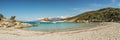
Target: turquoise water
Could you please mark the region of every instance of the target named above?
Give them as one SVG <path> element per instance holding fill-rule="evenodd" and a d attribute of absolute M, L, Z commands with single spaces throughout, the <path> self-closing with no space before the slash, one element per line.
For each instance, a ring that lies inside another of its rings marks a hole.
<path fill-rule="evenodd" d="M 70 30 L 78 28 L 81 28 L 94 26 L 98 23 L 79 23 L 65 22 L 55 22 L 57 23 L 49 22 L 42 22 L 38 23 L 32 22 L 26 22 L 34 25 L 33 27 L 25 28 L 23 29 L 27 30 L 40 31 L 59 31 L 66 30 Z"/>

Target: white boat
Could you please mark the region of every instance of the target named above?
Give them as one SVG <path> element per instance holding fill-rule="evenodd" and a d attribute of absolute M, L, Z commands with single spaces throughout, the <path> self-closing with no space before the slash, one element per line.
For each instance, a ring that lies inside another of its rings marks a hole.
<path fill-rule="evenodd" d="M 56 22 L 51 22 L 54 23 L 58 23 Z"/>

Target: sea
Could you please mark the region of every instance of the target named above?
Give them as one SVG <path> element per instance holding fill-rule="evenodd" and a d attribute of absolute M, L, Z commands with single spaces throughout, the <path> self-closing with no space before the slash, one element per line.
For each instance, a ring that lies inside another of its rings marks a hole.
<path fill-rule="evenodd" d="M 27 23 L 34 25 L 32 27 L 24 28 L 22 29 L 26 30 L 37 31 L 47 31 L 45 32 L 50 31 L 59 31 L 72 30 L 80 28 L 92 27 L 97 25 L 99 23 L 82 23 L 68 22 L 24 22 Z"/>

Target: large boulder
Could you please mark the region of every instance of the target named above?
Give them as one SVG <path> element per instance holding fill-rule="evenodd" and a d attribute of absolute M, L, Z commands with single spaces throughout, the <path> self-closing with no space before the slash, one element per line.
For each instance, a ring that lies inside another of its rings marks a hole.
<path fill-rule="evenodd" d="M 17 23 L 18 24 L 14 26 L 14 28 L 22 28 L 31 27 L 32 25 L 31 24 L 23 23 L 19 23 L 21 24 Z"/>

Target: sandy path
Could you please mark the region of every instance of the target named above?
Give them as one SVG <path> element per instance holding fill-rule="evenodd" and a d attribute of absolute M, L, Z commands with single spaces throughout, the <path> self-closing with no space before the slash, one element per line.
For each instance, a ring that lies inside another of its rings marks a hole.
<path fill-rule="evenodd" d="M 85 30 L 78 30 L 63 32 L 58 32 L 52 33 L 42 32 L 28 31 L 21 30 L 11 29 L 4 29 L 0 30 L 0 40 L 120 40 L 120 24 L 118 23 L 114 23 L 110 22 L 112 23 L 107 23 L 107 25 L 103 25 L 93 28 Z"/>

